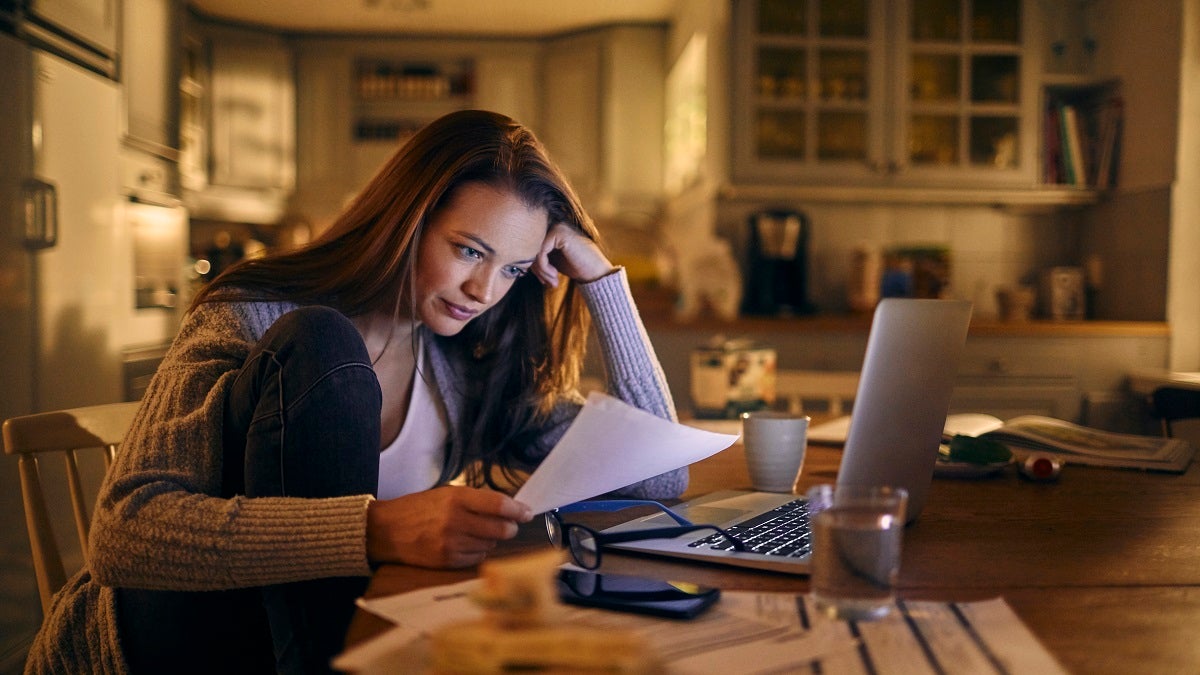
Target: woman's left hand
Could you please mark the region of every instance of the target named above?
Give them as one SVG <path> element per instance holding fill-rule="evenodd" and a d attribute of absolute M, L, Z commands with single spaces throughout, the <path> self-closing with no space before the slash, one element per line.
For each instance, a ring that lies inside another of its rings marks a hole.
<path fill-rule="evenodd" d="M 551 287 L 557 287 L 560 274 L 580 282 L 591 282 L 613 272 L 616 269 L 594 241 L 573 227 L 565 223 L 557 223 L 550 228 L 532 268 L 533 273 L 545 284 Z"/>

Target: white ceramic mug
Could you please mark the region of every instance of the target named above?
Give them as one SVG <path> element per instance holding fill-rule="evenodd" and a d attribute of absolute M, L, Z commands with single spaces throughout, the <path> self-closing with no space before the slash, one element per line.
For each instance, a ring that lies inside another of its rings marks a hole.
<path fill-rule="evenodd" d="M 774 492 L 791 492 L 802 467 L 806 449 L 806 438 L 810 417 L 784 412 L 763 410 L 742 413 L 743 441 L 750 479 L 755 490 Z"/>

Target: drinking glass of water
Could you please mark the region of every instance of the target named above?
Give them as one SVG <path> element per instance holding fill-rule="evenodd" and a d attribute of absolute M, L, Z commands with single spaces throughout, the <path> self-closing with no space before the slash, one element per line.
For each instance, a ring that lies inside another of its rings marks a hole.
<path fill-rule="evenodd" d="M 894 606 L 894 590 L 899 571 L 907 498 L 907 490 L 888 486 L 826 485 L 813 486 L 807 493 L 813 536 L 811 579 L 812 594 L 818 608 L 832 618 L 855 620 L 871 620 L 885 617 Z"/>

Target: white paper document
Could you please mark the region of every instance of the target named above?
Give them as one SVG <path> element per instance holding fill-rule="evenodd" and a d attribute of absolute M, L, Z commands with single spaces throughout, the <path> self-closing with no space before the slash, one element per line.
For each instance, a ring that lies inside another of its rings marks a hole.
<path fill-rule="evenodd" d="M 871 623 L 830 620 L 814 609 L 811 598 L 806 595 L 726 591 L 712 609 L 694 620 L 682 621 L 564 605 L 559 621 L 579 626 L 633 630 L 649 643 L 669 674 L 735 673 L 744 674 L 783 672 L 945 674 L 989 673 L 1065 675 L 1065 671 L 1001 598 L 965 603 L 902 600 L 888 617 Z M 358 602 L 362 608 L 397 624 L 396 628 L 345 652 L 335 662 L 336 668 L 357 674 L 392 672 L 398 664 L 416 670 L 428 657 L 426 636 L 440 627 L 481 618 L 483 612 L 467 596 L 480 581 L 472 581 Z"/>
<path fill-rule="evenodd" d="M 605 394 L 593 392 L 580 412 L 562 438 L 514 497 L 538 513 L 590 498 L 699 461 L 731 446 L 739 436 L 716 433 L 672 422 L 641 410 Z"/>

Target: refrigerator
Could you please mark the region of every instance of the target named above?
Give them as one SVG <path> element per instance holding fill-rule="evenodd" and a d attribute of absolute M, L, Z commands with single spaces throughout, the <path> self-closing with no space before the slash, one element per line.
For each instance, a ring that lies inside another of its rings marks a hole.
<path fill-rule="evenodd" d="M 127 188 L 121 93 L 117 81 L 5 33 L 0 38 L 0 183 L 0 419 L 23 414 L 132 399 L 178 328 L 187 250 L 186 211 L 165 199 Z M 40 624 L 41 612 L 21 504 L 16 458 L 0 456 L 0 647 L 0 673 L 13 672 L 22 663 L 29 639 Z M 55 513 L 66 565 L 76 568 L 83 560 L 72 540 L 65 490 L 51 500 L 63 506 L 62 513 Z M 98 455 L 84 463 L 89 490 L 98 485 L 104 466 Z M 41 470 L 49 483 L 62 484 L 59 462 L 42 461 Z"/>

